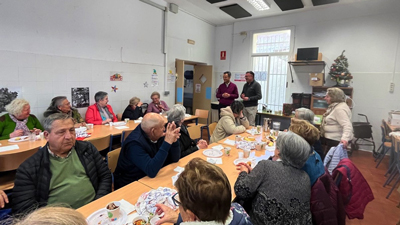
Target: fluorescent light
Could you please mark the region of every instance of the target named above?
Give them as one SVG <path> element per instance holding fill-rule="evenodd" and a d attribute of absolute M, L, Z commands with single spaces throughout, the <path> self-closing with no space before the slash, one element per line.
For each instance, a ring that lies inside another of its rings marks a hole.
<path fill-rule="evenodd" d="M 265 0 L 247 0 L 249 3 L 253 5 L 253 7 L 254 7 L 259 11 L 267 10 L 270 9 L 270 8 L 266 2 L 263 1 Z"/>

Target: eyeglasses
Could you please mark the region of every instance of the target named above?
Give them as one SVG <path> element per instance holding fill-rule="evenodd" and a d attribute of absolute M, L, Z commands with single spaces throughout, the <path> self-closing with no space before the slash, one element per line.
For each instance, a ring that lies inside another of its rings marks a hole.
<path fill-rule="evenodd" d="M 179 196 L 178 192 L 172 196 L 172 199 L 175 206 L 179 206 L 181 203 L 179 200 Z"/>

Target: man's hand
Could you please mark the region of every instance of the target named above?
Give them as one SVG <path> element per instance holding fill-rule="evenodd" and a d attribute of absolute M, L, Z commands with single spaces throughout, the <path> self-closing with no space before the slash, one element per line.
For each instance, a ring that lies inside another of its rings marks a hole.
<path fill-rule="evenodd" d="M 10 138 L 18 137 L 23 135 L 24 131 L 22 130 L 15 130 L 14 132 L 10 133 Z"/>
<path fill-rule="evenodd" d="M 199 149 L 206 149 L 208 146 L 207 142 L 204 140 L 202 139 L 198 141 L 197 146 Z"/>
<path fill-rule="evenodd" d="M 160 214 L 164 213 L 164 215 L 161 219 L 156 222 L 156 225 L 159 225 L 165 223 L 176 223 L 178 219 L 179 214 L 174 211 L 169 207 L 162 204 L 156 204 L 157 209 L 156 211 L 156 215 L 160 215 Z"/>
<path fill-rule="evenodd" d="M 246 97 L 244 93 L 242 93 L 241 96 L 242 100 L 243 99 Z"/>
<path fill-rule="evenodd" d="M 177 141 L 177 140 L 180 136 L 180 127 L 176 128 L 176 126 L 174 122 L 170 123 L 168 123 L 165 134 L 165 139 L 164 139 L 166 143 L 172 144 Z"/>
<path fill-rule="evenodd" d="M 231 95 L 227 93 L 223 93 L 222 96 L 222 97 L 227 98 L 231 97 L 229 96 Z"/>
<path fill-rule="evenodd" d="M 244 102 L 245 101 L 249 101 L 249 97 L 243 97 Z"/>
<path fill-rule="evenodd" d="M 4 207 L 6 203 L 10 203 L 9 202 L 8 198 L 4 191 L 0 190 L 0 208 L 4 208 Z"/>
<path fill-rule="evenodd" d="M 243 171 L 247 173 L 250 173 L 252 169 L 250 165 L 246 163 L 239 163 L 236 167 L 236 169 L 240 171 L 240 172 L 244 172 Z"/>

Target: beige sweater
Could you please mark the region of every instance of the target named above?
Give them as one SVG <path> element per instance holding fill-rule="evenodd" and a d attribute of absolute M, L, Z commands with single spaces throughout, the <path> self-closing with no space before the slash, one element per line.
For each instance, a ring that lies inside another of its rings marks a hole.
<path fill-rule="evenodd" d="M 230 107 L 226 107 L 221 109 L 221 114 L 220 112 L 221 117 L 211 137 L 210 143 L 218 142 L 228 136 L 245 132 L 246 129 L 249 128 L 249 123 L 247 119 L 248 118 L 240 119 L 235 119 L 235 118 L 232 111 Z M 242 124 L 237 126 L 236 124 Z"/>
<path fill-rule="evenodd" d="M 328 116 L 324 119 L 324 123 L 322 125 L 325 132 L 323 137 L 338 141 L 344 140 L 349 141 L 353 138 L 353 129 L 351 119 L 352 114 L 350 109 L 346 103 L 342 102 L 337 105 Z"/>

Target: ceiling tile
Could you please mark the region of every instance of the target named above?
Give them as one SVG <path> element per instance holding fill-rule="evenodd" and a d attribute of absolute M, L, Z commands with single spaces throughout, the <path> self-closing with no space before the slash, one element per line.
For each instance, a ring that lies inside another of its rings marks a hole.
<path fill-rule="evenodd" d="M 230 5 L 221 7 L 220 8 L 221 10 L 228 14 L 236 19 L 241 18 L 247 17 L 251 17 L 252 15 L 247 11 L 240 6 L 241 5 L 235 4 Z"/>
<path fill-rule="evenodd" d="M 274 0 L 275 2 L 279 7 L 282 11 L 292 10 L 295 9 L 304 8 L 304 6 L 301 0 Z"/>

